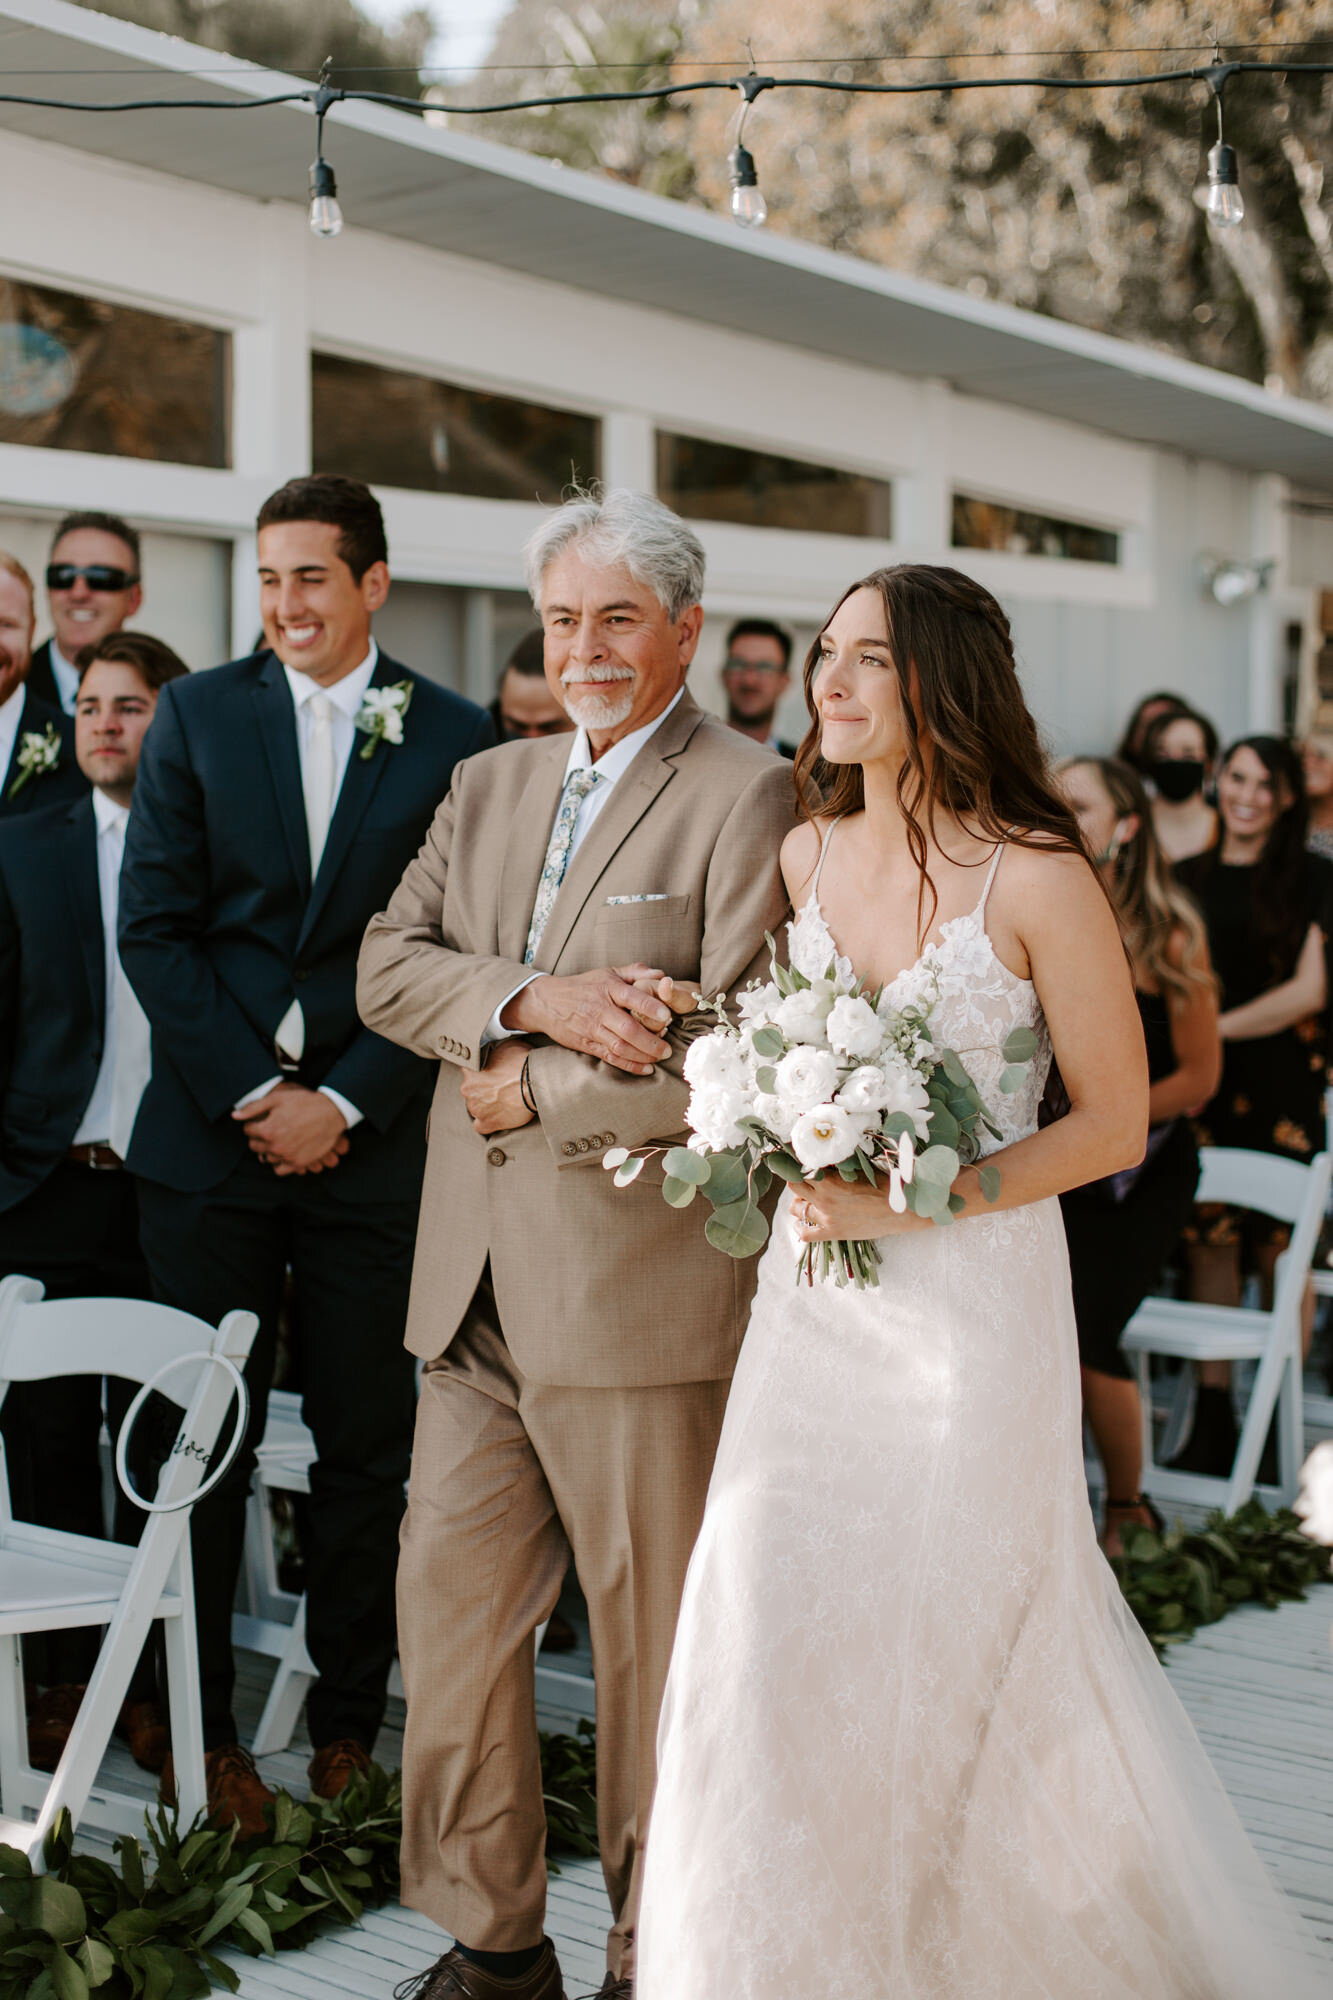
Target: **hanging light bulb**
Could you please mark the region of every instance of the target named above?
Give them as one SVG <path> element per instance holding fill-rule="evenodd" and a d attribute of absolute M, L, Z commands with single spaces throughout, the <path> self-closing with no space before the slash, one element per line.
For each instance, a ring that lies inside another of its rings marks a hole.
<path fill-rule="evenodd" d="M 1219 228 L 1231 228 L 1239 225 L 1244 218 L 1244 202 L 1239 186 L 1238 161 L 1235 149 L 1219 139 L 1208 153 L 1208 188 L 1205 211 L 1210 221 Z"/>
<path fill-rule="evenodd" d="M 312 233 L 323 238 L 330 238 L 339 234 L 343 226 L 343 219 L 336 192 L 336 182 L 333 169 L 321 155 L 311 166 L 309 176 L 310 205 L 309 220 Z"/>
<path fill-rule="evenodd" d="M 732 191 L 730 201 L 731 213 L 740 227 L 755 228 L 762 226 L 767 218 L 767 204 L 759 184 L 754 158 L 748 149 L 738 144 L 729 157 L 729 169 Z"/>

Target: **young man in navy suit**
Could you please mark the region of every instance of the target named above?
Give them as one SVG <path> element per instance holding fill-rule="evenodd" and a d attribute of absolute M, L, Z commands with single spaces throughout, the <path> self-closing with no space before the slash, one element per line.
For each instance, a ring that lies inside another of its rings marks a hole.
<path fill-rule="evenodd" d="M 115 635 L 83 659 L 75 723 L 77 760 L 91 793 L 0 826 L 0 1269 L 41 1279 L 48 1297 L 151 1296 L 140 1248 L 136 1191 L 123 1159 L 146 1065 L 148 1030 L 119 970 L 116 952 L 118 876 L 140 751 L 162 687 L 188 671 L 171 649 L 147 634 Z M 13 1386 L 1 1414 L 15 1515 L 74 1533 L 104 1535 L 98 1444 L 102 1418 L 102 1378 L 80 1377 Z M 83 1632 L 51 1635 L 27 1648 L 28 1672 L 47 1685 L 28 1710 L 30 1756 L 40 1768 L 55 1769 L 97 1651 Z M 150 1668 L 137 1679 L 121 1718 L 134 1755 L 149 1768 L 161 1768 L 167 1738 Z M 129 1399 L 112 1391 L 112 1413 Z"/>
<path fill-rule="evenodd" d="M 312 1791 L 331 1797 L 370 1759 L 395 1649 L 394 1576 L 414 1408 L 413 1362 L 402 1346 L 434 1067 L 361 1026 L 355 1006 L 356 959 L 363 932 L 417 851 L 458 760 L 494 740 L 486 713 L 378 653 L 370 621 L 389 593 L 387 550 L 379 504 L 359 481 L 318 475 L 291 481 L 260 510 L 258 551 L 266 650 L 168 689 L 146 754 L 126 851 L 119 932 L 124 966 L 152 1024 L 152 1074 L 134 1133 L 129 1165 L 141 1179 L 143 1242 L 158 1297 L 213 1322 L 237 1306 L 258 1312 L 262 1327 L 247 1371 L 251 1400 L 249 1446 L 223 1486 L 196 1510 L 192 1526 L 210 1803 L 215 1815 L 258 1831 L 269 1794 L 238 1738 L 232 1711 L 231 1607 L 243 1546 L 245 1495 L 273 1371 L 275 1325 L 289 1267 L 306 1418 L 317 1445 L 305 1547 L 309 1649 L 320 1676 L 308 1699 Z"/>
<path fill-rule="evenodd" d="M 73 724 L 61 710 L 38 699 L 27 685 L 35 623 L 34 587 L 28 573 L 17 559 L 0 549 L 0 774 L 0 821 L 86 795 L 87 783 L 76 760 Z"/>

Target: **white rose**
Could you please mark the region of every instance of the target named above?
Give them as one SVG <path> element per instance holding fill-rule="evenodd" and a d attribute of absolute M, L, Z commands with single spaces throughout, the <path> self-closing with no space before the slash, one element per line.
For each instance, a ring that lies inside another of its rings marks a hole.
<path fill-rule="evenodd" d="M 861 1126 L 849 1113 L 832 1103 L 823 1103 L 806 1112 L 795 1121 L 791 1137 L 792 1149 L 807 1171 L 834 1167 L 853 1155 L 863 1136 Z"/>
<path fill-rule="evenodd" d="M 883 1026 L 874 1009 L 865 999 L 844 995 L 834 1002 L 826 1023 L 826 1036 L 831 1047 L 850 1059 L 869 1057 L 877 1053 L 883 1039 Z"/>
<path fill-rule="evenodd" d="M 738 1019 L 745 1026 L 756 1027 L 776 1020 L 782 997 L 775 984 L 769 982 L 748 988 L 736 997 L 736 1010 Z"/>
<path fill-rule="evenodd" d="M 1304 1521 L 1304 1531 L 1313 1541 L 1333 1545 L 1333 1442 L 1325 1441 L 1315 1447 L 1306 1461 L 1301 1474 L 1301 1493 L 1295 1503 L 1295 1511 Z"/>
<path fill-rule="evenodd" d="M 835 1002 L 831 983 L 820 981 L 808 990 L 802 990 L 783 999 L 772 1018 L 789 1043 L 822 1044 L 826 1037 L 826 1023 Z"/>
<path fill-rule="evenodd" d="M 892 1065 L 885 1070 L 885 1091 L 882 1109 L 885 1115 L 901 1113 L 912 1118 L 917 1137 L 924 1141 L 928 1138 L 930 1100 L 925 1084 L 917 1074 L 903 1065 Z"/>
<path fill-rule="evenodd" d="M 687 1107 L 686 1118 L 691 1129 L 707 1150 L 722 1150 L 744 1144 L 748 1136 L 740 1127 L 739 1120 L 752 1114 L 752 1101 L 748 1092 L 716 1084 L 698 1086 L 692 1091 Z"/>
<path fill-rule="evenodd" d="M 838 1083 L 838 1065 L 835 1057 L 827 1050 L 801 1046 L 790 1051 L 775 1067 L 776 1092 L 793 1110 L 796 1115 L 832 1098 Z"/>
<path fill-rule="evenodd" d="M 763 1125 L 784 1145 L 789 1144 L 793 1125 L 799 1113 L 796 1106 L 778 1095 L 769 1093 L 758 1093 L 753 1100 L 753 1112 Z"/>
<path fill-rule="evenodd" d="M 716 1085 L 732 1089 L 744 1089 L 747 1082 L 745 1055 L 736 1039 L 721 1030 L 700 1036 L 690 1044 L 684 1059 L 683 1070 L 686 1081 L 693 1087 Z"/>
<path fill-rule="evenodd" d="M 401 744 L 404 738 L 404 727 L 401 711 L 390 711 L 382 715 L 382 733 L 385 740 L 392 745 Z"/>
<path fill-rule="evenodd" d="M 862 1065 L 852 1072 L 836 1093 L 835 1102 L 853 1115 L 863 1119 L 868 1115 L 882 1112 L 890 1094 L 890 1087 L 884 1069 L 875 1065 Z"/>

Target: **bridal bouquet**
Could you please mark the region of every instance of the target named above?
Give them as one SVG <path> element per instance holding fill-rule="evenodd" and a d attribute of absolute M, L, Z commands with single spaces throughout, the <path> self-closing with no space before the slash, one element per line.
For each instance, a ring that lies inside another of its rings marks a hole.
<path fill-rule="evenodd" d="M 953 1190 L 958 1174 L 980 1156 L 983 1129 L 1000 1138 L 959 1052 L 936 1044 L 930 1027 L 940 988 L 932 953 L 922 955 L 914 1000 L 899 1008 L 886 1003 L 885 992 L 839 976 L 836 962 L 816 981 L 779 962 L 774 948 L 769 982 L 756 982 L 739 995 L 733 1022 L 721 996 L 708 1006 L 718 1025 L 692 1042 L 683 1065 L 690 1092 L 686 1117 L 692 1136 L 684 1147 L 609 1150 L 602 1161 L 620 1187 L 635 1181 L 649 1158 L 664 1152 L 664 1200 L 683 1209 L 701 1192 L 713 1208 L 704 1230 L 711 1245 L 739 1259 L 762 1249 L 770 1229 L 761 1205 L 776 1176 L 794 1184 L 835 1172 L 847 1183 L 887 1174 L 889 1206 L 946 1225 L 965 1203 Z M 874 1287 L 881 1257 L 875 1240 L 804 1244 L 796 1276 Z M 1020 1026 L 1006 1038 L 1001 1092 L 1016 1091 L 1038 1044 L 1032 1030 Z M 999 1196 L 1000 1170 L 987 1164 L 978 1170 L 982 1194 L 990 1202 Z"/>

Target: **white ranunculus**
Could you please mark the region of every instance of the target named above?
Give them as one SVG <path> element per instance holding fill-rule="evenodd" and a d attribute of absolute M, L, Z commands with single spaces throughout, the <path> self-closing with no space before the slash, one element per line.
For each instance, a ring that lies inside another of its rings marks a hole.
<path fill-rule="evenodd" d="M 1295 1510 L 1304 1523 L 1304 1531 L 1313 1541 L 1333 1545 L 1333 1441 L 1323 1441 L 1315 1447 L 1306 1461 L 1301 1474 L 1301 1492 L 1295 1503 Z"/>
<path fill-rule="evenodd" d="M 868 1058 L 878 1054 L 884 1035 L 883 1025 L 873 1007 L 865 999 L 844 995 L 835 1001 L 827 1019 L 825 1030 L 829 1045 L 848 1058 Z"/>
<path fill-rule="evenodd" d="M 693 1087 L 717 1085 L 732 1089 L 745 1089 L 748 1080 L 745 1055 L 737 1040 L 726 1032 L 719 1030 L 699 1037 L 690 1044 L 684 1059 L 683 1070 L 686 1081 Z"/>
<path fill-rule="evenodd" d="M 890 1094 L 890 1086 L 884 1069 L 874 1064 L 864 1064 L 851 1073 L 836 1092 L 835 1102 L 854 1116 L 864 1119 L 882 1112 Z"/>
<path fill-rule="evenodd" d="M 826 1038 L 826 1024 L 834 1003 L 834 991 L 831 982 L 818 981 L 810 989 L 791 994 L 782 1000 L 773 1018 L 775 1023 L 789 1042 L 808 1044 L 822 1044 Z"/>
<path fill-rule="evenodd" d="M 789 1143 L 794 1122 L 799 1113 L 796 1107 L 787 1100 L 773 1093 L 757 1093 L 753 1100 L 753 1113 L 767 1129 L 785 1145 Z"/>
<path fill-rule="evenodd" d="M 930 1102 L 926 1086 L 917 1073 L 902 1065 L 887 1065 L 885 1072 L 885 1094 L 882 1109 L 885 1115 L 902 1113 L 912 1118 L 917 1137 L 923 1141 L 928 1138 Z"/>
<path fill-rule="evenodd" d="M 836 1104 L 829 1102 L 820 1104 L 798 1117 L 792 1128 L 791 1146 L 801 1164 L 809 1171 L 835 1167 L 854 1154 L 863 1137 L 863 1125 Z"/>
<path fill-rule="evenodd" d="M 723 1150 L 746 1143 L 747 1136 L 738 1121 L 752 1113 L 752 1099 L 747 1091 L 716 1084 L 706 1084 L 693 1088 L 685 1115 L 690 1128 L 708 1150 Z"/>
<path fill-rule="evenodd" d="M 743 1026 L 756 1027 L 776 1020 L 783 996 L 773 982 L 767 982 L 761 985 L 756 985 L 740 993 L 736 1000 L 736 1011 L 738 1019 Z"/>
<path fill-rule="evenodd" d="M 838 1063 L 830 1051 L 801 1045 L 787 1053 L 775 1067 L 776 1093 L 797 1115 L 833 1098 L 838 1082 Z"/>

